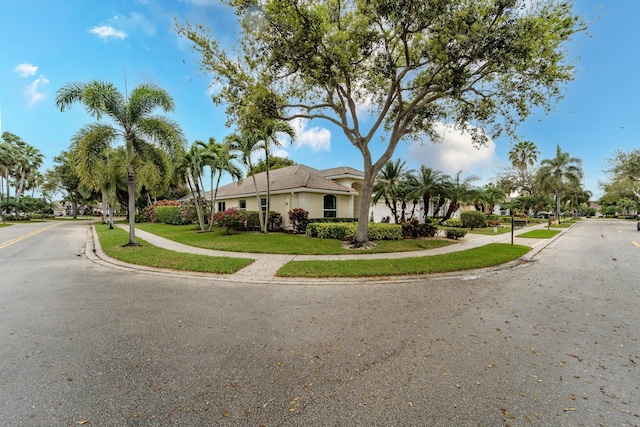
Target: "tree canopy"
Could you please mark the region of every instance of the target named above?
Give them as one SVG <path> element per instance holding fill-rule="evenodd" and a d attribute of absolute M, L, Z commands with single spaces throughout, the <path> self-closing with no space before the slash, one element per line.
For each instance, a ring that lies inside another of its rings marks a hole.
<path fill-rule="evenodd" d="M 401 140 L 438 139 L 435 128 L 438 123 L 447 122 L 468 133 L 478 145 L 504 133 L 515 134 L 517 124 L 525 119 L 534 107 L 549 109 L 562 95 L 562 85 L 573 78 L 572 65 L 567 62 L 566 44 L 574 33 L 585 29 L 583 21 L 572 12 L 571 1 L 541 0 L 525 4 L 516 0 L 406 0 L 390 2 L 386 0 L 291 0 L 226 0 L 227 4 L 236 9 L 242 28 L 238 52 L 225 51 L 201 24 L 176 23 L 177 32 L 192 41 L 203 71 L 211 73 L 214 83 L 221 83 L 224 88 L 213 96 L 214 101 L 227 103 L 230 122 L 246 117 L 247 104 L 254 105 L 256 110 L 284 120 L 302 119 L 322 119 L 341 128 L 345 136 L 363 155 L 364 183 L 356 243 L 366 243 L 369 208 L 375 179 Z M 385 147 L 379 158 L 373 159 L 369 142 L 384 134 Z"/>

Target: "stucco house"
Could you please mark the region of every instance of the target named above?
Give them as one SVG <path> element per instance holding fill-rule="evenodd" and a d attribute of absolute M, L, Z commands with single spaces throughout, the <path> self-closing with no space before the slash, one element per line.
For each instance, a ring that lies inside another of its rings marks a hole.
<path fill-rule="evenodd" d="M 270 210 L 278 212 L 282 215 L 284 228 L 289 228 L 288 212 L 295 208 L 302 208 L 309 212 L 309 218 L 335 217 L 342 218 L 353 218 L 358 216 L 360 208 L 360 195 L 363 187 L 364 175 L 361 171 L 348 167 L 342 167 L 320 170 L 300 164 L 278 169 L 270 170 Z M 266 171 L 255 175 L 257 185 L 260 198 L 260 208 L 258 205 L 253 179 L 250 175 L 241 182 L 233 182 L 218 189 L 215 210 L 220 211 L 231 208 L 256 211 L 261 208 L 266 210 L 266 194 L 267 190 Z M 206 198 L 211 196 L 207 193 Z"/>

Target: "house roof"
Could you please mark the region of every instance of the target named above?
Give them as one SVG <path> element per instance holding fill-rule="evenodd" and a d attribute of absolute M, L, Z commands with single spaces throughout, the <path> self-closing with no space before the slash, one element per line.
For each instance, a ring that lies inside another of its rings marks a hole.
<path fill-rule="evenodd" d="M 340 185 L 327 177 L 335 178 L 345 175 L 363 176 L 363 173 L 352 168 L 336 168 L 325 170 L 319 170 L 300 164 L 287 167 L 270 170 L 270 193 L 278 193 L 296 191 L 317 191 L 330 193 L 357 194 L 357 190 Z M 221 199 L 256 194 L 253 179 L 250 175 L 239 183 L 231 183 L 218 189 L 217 198 Z M 266 194 L 267 189 L 266 172 L 255 174 L 256 183 L 260 194 Z"/>
<path fill-rule="evenodd" d="M 363 172 L 353 168 L 345 166 L 333 168 L 318 171 L 321 176 L 328 178 L 336 178 L 345 176 L 361 178 L 364 178 L 364 174 Z"/>

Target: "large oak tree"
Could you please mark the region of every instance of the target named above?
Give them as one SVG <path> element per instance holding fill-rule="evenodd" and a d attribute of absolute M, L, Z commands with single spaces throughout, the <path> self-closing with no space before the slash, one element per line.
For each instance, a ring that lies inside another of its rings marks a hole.
<path fill-rule="evenodd" d="M 526 118 L 534 107 L 548 108 L 561 97 L 562 85 L 573 78 L 572 67 L 567 57 L 567 43 L 576 32 L 584 30 L 583 21 L 573 13 L 571 1 L 537 0 L 226 0 L 227 5 L 236 9 L 242 31 L 237 50 L 224 50 L 203 25 L 196 23 L 176 23 L 177 32 L 192 41 L 202 67 L 224 88 L 214 96 L 214 101 L 226 103 L 231 122 L 242 116 L 249 103 L 258 104 L 259 114 L 271 114 L 280 119 L 322 119 L 341 128 L 347 138 L 362 154 L 364 178 L 356 242 L 363 245 L 367 239 L 368 215 L 375 178 L 402 140 L 421 141 L 428 137 L 436 141 L 435 125 L 442 122 L 451 123 L 470 134 L 479 145 L 506 132 L 513 135 L 517 124 Z M 386 148 L 377 160 L 371 155 L 370 142 L 382 134 Z"/>

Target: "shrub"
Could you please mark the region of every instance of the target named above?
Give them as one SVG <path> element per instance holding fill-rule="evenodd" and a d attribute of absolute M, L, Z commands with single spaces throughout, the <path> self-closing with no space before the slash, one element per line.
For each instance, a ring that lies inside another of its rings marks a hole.
<path fill-rule="evenodd" d="M 409 238 L 432 237 L 436 235 L 437 228 L 427 223 L 425 224 L 420 224 L 418 219 L 414 218 L 412 221 L 406 222 L 401 223 L 402 229 L 402 233 L 405 238 Z"/>
<path fill-rule="evenodd" d="M 466 231 L 465 230 L 457 229 L 448 229 L 450 230 L 446 230 L 446 236 L 447 238 L 456 240 L 465 236 L 466 235 Z"/>
<path fill-rule="evenodd" d="M 308 213 L 305 209 L 299 208 L 294 208 L 288 212 L 289 217 L 289 221 L 291 222 L 293 229 L 296 233 L 305 233 L 308 222 Z"/>
<path fill-rule="evenodd" d="M 157 221 L 155 222 L 159 222 L 167 224 L 180 225 L 183 223 L 181 213 L 181 208 L 178 206 L 157 206 L 154 211 L 154 215 Z"/>
<path fill-rule="evenodd" d="M 462 222 L 460 219 L 456 218 L 451 218 L 446 221 L 442 224 L 448 227 L 462 227 Z"/>
<path fill-rule="evenodd" d="M 358 218 L 339 218 L 330 217 L 326 218 L 312 218 L 308 219 L 308 223 L 345 223 L 358 222 Z"/>
<path fill-rule="evenodd" d="M 357 223 L 310 223 L 307 225 L 306 234 L 311 237 L 326 238 L 341 240 L 354 240 L 357 228 Z M 402 226 L 395 224 L 377 224 L 369 224 L 368 235 L 368 240 L 398 240 L 402 239 Z"/>
<path fill-rule="evenodd" d="M 277 212 L 271 211 L 269 213 L 267 226 L 269 231 L 278 231 L 282 229 L 282 224 L 283 222 L 281 214 Z"/>
<path fill-rule="evenodd" d="M 246 217 L 246 212 L 235 208 L 231 208 L 221 212 L 216 212 L 214 215 L 214 222 L 220 227 L 226 227 L 226 232 L 228 235 L 230 230 L 241 230 L 245 227 Z"/>
<path fill-rule="evenodd" d="M 196 199 L 192 198 L 185 201 L 181 204 L 181 215 L 183 224 L 193 224 L 198 222 L 197 212 L 195 204 L 195 200 Z M 205 222 L 208 222 L 210 214 L 210 203 L 203 198 L 199 198 L 198 201 L 203 211 Z"/>
<path fill-rule="evenodd" d="M 483 227 L 486 220 L 485 214 L 479 211 L 475 210 L 471 210 L 469 211 L 465 211 L 461 212 L 460 219 L 463 227 L 472 229 L 477 228 Z"/>
<path fill-rule="evenodd" d="M 179 202 L 172 200 L 163 199 L 155 202 L 152 205 L 141 211 L 140 216 L 140 221 L 136 220 L 136 222 L 149 222 L 147 221 L 155 222 L 159 222 L 157 217 L 155 213 L 155 209 L 160 206 L 180 206 Z"/>
<path fill-rule="evenodd" d="M 488 220 L 484 222 L 484 227 L 498 227 L 502 225 L 502 222 L 499 220 Z"/>

